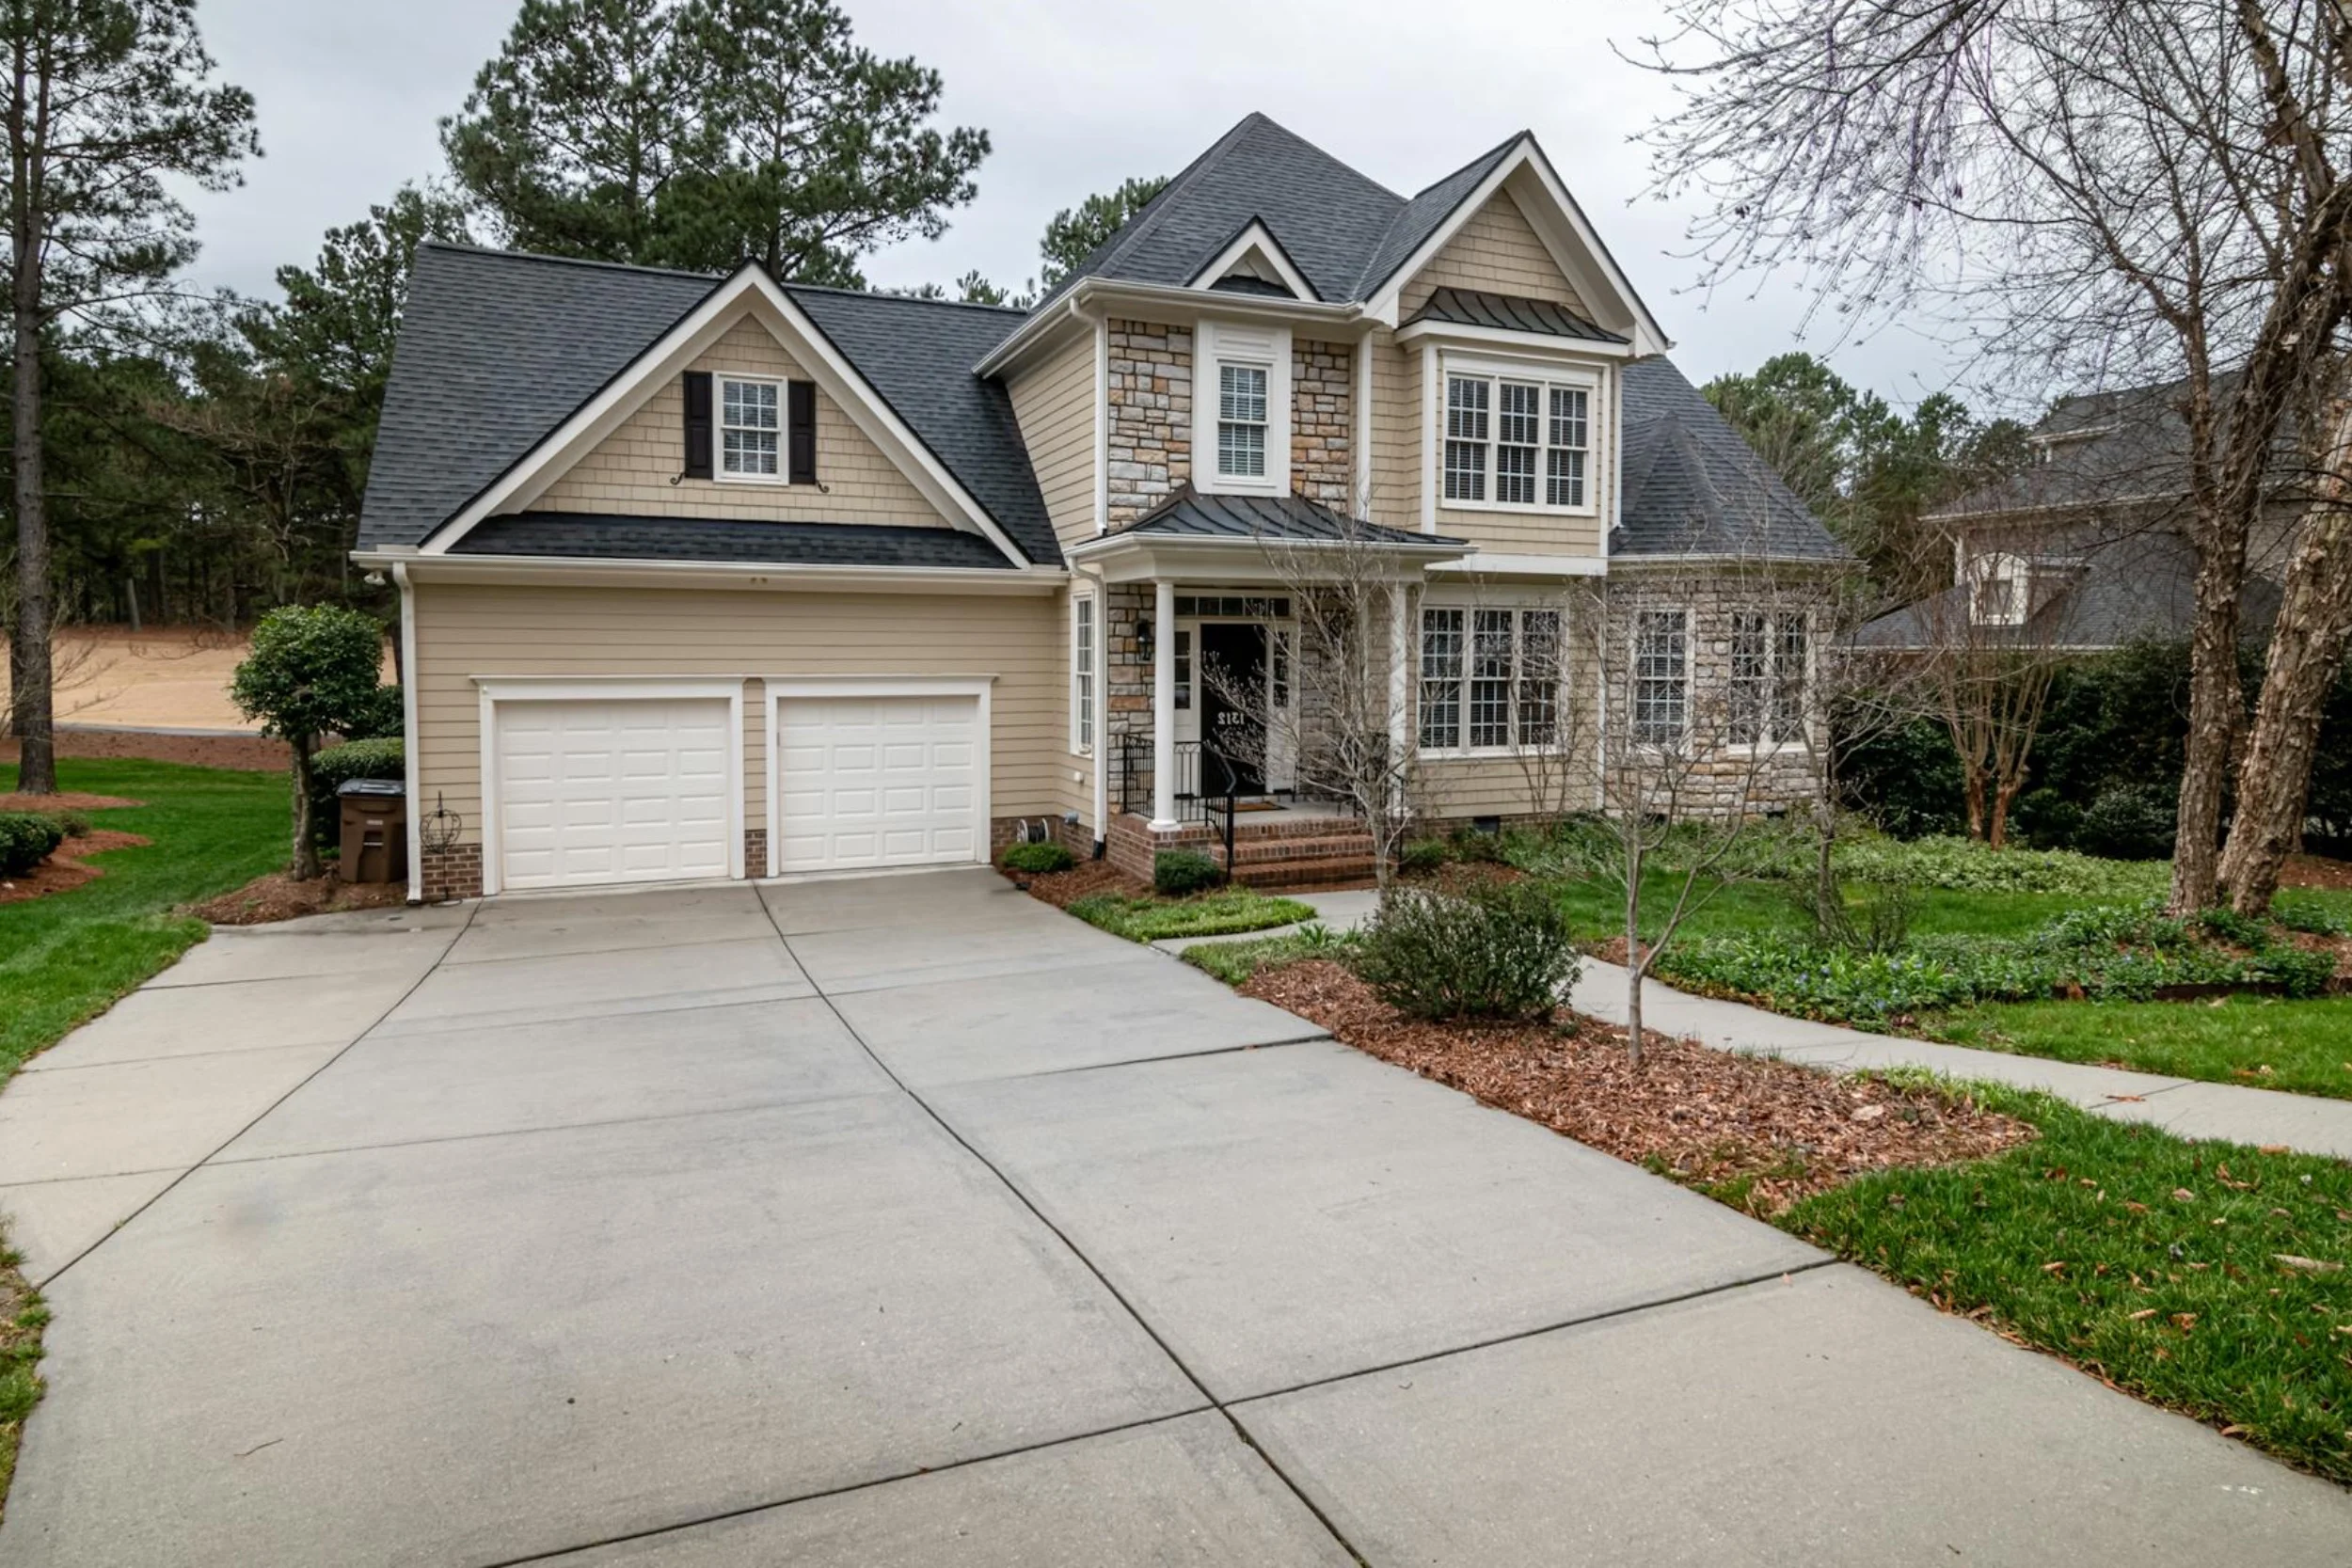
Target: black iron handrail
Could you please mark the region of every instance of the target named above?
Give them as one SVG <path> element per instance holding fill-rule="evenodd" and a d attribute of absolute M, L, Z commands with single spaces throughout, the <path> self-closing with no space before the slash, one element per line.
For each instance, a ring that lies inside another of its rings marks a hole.
<path fill-rule="evenodd" d="M 1232 880 L 1235 844 L 1240 768 L 1218 750 L 1199 741 L 1179 742 L 1175 746 L 1177 817 L 1182 822 L 1216 826 L 1221 814 L 1225 879 Z M 1150 756 L 1151 736 L 1126 731 L 1119 736 L 1119 800 L 1122 816 L 1139 810 L 1135 784 L 1140 759 Z M 1154 803 L 1147 800 L 1139 803 L 1146 810 Z"/>

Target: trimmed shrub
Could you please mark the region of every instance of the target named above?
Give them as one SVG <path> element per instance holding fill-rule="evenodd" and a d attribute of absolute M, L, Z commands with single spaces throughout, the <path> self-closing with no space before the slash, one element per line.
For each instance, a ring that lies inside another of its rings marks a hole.
<path fill-rule="evenodd" d="M 1075 861 L 1068 848 L 1057 842 L 1041 841 L 1018 843 L 1009 846 L 1000 856 L 1000 863 L 1008 870 L 1026 874 L 1048 874 L 1071 869 Z"/>
<path fill-rule="evenodd" d="M 403 687 L 393 684 L 380 686 L 358 705 L 343 733 L 347 741 L 389 739 L 397 740 L 404 737 L 405 726 Z"/>
<path fill-rule="evenodd" d="M 1153 864 L 1153 888 L 1162 896 L 1182 897 L 1220 885 L 1225 879 L 1217 864 L 1205 854 L 1192 849 L 1174 849 L 1157 852 Z"/>
<path fill-rule="evenodd" d="M 35 813 L 0 813 L 0 876 L 17 876 L 26 874 L 49 856 L 67 836 L 63 825 L 48 816 Z"/>
<path fill-rule="evenodd" d="M 395 737 L 353 741 L 321 750 L 312 755 L 310 770 L 312 809 L 311 819 L 320 847 L 333 847 L 340 836 L 340 812 L 336 802 L 338 788 L 345 782 L 361 779 L 399 781 L 405 779 L 405 748 L 401 738 Z"/>
<path fill-rule="evenodd" d="M 1457 895 L 1414 888 L 1391 888 L 1362 932 L 1354 967 L 1383 1000 L 1410 1016 L 1437 1020 L 1463 1018 L 1539 1019 L 1549 1016 L 1581 963 L 1557 901 L 1536 881 L 1478 884 Z"/>

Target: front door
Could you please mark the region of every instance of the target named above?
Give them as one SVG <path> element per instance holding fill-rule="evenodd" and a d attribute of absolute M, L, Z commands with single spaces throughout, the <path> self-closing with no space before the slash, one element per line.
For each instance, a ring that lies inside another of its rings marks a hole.
<path fill-rule="evenodd" d="M 1208 622 L 1198 628 L 1199 695 L 1203 748 L 1200 791 L 1206 797 L 1224 793 L 1224 771 L 1211 759 L 1220 754 L 1234 772 L 1232 789 L 1236 794 L 1256 795 L 1264 792 L 1264 729 L 1263 725 L 1265 628 L 1256 624 Z M 1235 703 L 1237 693 L 1255 693 L 1253 701 Z"/>

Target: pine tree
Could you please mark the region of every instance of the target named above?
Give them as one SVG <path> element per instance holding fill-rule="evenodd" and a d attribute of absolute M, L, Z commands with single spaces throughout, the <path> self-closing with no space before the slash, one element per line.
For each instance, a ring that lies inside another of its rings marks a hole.
<path fill-rule="evenodd" d="M 1083 262 L 1098 246 L 1112 236 L 1169 183 L 1169 177 L 1131 177 L 1114 191 L 1091 195 L 1075 209 L 1060 209 L 1049 222 L 1040 244 L 1043 261 L 1041 280 L 1049 289 Z"/>
<path fill-rule="evenodd" d="M 8 269 L 13 332 L 13 499 L 18 534 L 16 618 L 11 640 L 12 723 L 21 744 L 20 789 L 39 794 L 56 790 L 50 547 L 43 474 L 43 341 L 62 326 L 102 339 L 162 292 L 196 251 L 192 214 L 167 189 L 173 179 L 215 191 L 235 183 L 241 158 L 258 152 L 251 97 L 216 80 L 196 27 L 193 0 L 0 0 L 0 43 L 7 51 L 8 75 L 0 92 L 7 141 Z"/>

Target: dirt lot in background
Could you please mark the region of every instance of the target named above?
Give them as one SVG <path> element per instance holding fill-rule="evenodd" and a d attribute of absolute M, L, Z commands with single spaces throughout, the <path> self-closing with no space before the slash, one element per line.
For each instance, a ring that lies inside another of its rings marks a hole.
<path fill-rule="evenodd" d="M 72 626 L 58 629 L 54 641 L 57 723 L 250 732 L 256 727 L 238 711 L 228 694 L 232 673 L 249 650 L 247 636 L 215 627 L 154 627 L 135 634 L 124 626 Z M 389 683 L 396 677 L 388 642 L 381 678 Z M 8 689 L 6 669 L 0 669 L 0 706 L 5 706 Z"/>

